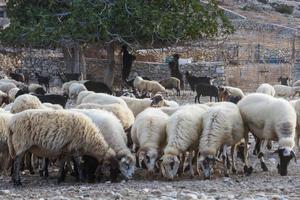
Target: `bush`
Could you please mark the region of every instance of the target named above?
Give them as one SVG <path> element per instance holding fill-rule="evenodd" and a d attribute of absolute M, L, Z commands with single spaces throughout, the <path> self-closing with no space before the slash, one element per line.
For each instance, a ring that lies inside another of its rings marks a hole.
<path fill-rule="evenodd" d="M 292 14 L 294 10 L 294 6 L 290 6 L 285 4 L 282 4 L 274 3 L 270 5 L 278 12 L 285 14 Z"/>

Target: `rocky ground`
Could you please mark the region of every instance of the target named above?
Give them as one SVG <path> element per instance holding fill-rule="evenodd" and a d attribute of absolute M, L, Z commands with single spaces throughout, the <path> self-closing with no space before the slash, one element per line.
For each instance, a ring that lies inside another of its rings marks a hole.
<path fill-rule="evenodd" d="M 247 177 L 242 174 L 243 166 L 241 162 L 237 163 L 238 169 L 238 173 L 227 178 L 224 177 L 220 174 L 221 166 L 218 166 L 216 173 L 212 180 L 205 180 L 199 175 L 191 179 L 187 173 L 182 177 L 177 178 L 173 181 L 168 181 L 162 178 L 159 174 L 155 174 L 152 178 L 148 177 L 142 170 L 137 170 L 135 177 L 127 182 L 111 183 L 109 182 L 92 184 L 86 183 L 76 183 L 74 178 L 69 175 L 65 183 L 59 185 L 56 183 L 57 167 L 51 167 L 50 177 L 47 181 L 36 174 L 31 176 L 26 170 L 22 176 L 23 187 L 18 188 L 14 188 L 11 182 L 11 178 L 6 175 L 0 175 L 0 199 L 43 199 L 56 200 L 79 199 L 164 199 L 166 200 L 179 199 L 185 200 L 190 199 L 253 199 L 259 200 L 276 199 L 300 199 L 300 163 L 291 162 L 289 167 L 288 176 L 282 178 L 277 172 L 276 166 L 277 162 L 277 156 L 269 150 L 266 156 L 266 161 L 269 171 L 267 172 L 262 172 L 258 161 L 253 155 L 249 158 L 254 167 L 254 172 L 251 176 Z M 171 99 L 175 99 L 182 104 L 193 101 L 194 94 L 190 96 L 190 92 L 186 92 L 183 97 L 177 98 L 173 96 L 167 97 Z"/>

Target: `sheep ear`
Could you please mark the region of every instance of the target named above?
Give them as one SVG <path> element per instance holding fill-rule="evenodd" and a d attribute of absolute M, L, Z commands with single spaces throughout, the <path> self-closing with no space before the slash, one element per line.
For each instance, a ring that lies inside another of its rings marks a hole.
<path fill-rule="evenodd" d="M 296 164 L 297 162 L 297 158 L 294 151 L 292 149 L 291 154 L 295 161 Z"/>

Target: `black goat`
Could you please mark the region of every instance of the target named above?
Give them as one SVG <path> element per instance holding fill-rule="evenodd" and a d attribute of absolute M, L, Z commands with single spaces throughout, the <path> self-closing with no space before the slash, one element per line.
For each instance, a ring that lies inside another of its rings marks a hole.
<path fill-rule="evenodd" d="M 26 94 L 30 93 L 29 92 L 28 87 L 25 87 L 19 90 L 18 91 L 15 96 L 15 98 L 16 98 L 21 95 Z M 32 92 L 35 94 L 42 95 L 46 94 L 46 92 L 43 87 L 40 87 L 38 88 L 34 91 Z"/>
<path fill-rule="evenodd" d="M 11 78 L 17 81 L 21 82 L 25 82 L 25 78 L 23 74 L 23 73 L 10 72 L 9 75 Z"/>
<path fill-rule="evenodd" d="M 77 80 L 77 82 L 80 78 L 81 74 L 77 73 L 65 73 L 61 72 L 57 74 L 59 75 L 59 76 L 62 81 L 62 82 L 66 83 L 64 82 L 68 82 L 72 80 Z"/>
<path fill-rule="evenodd" d="M 137 58 L 136 57 L 128 52 L 127 47 L 128 46 L 124 45 L 123 44 L 121 52 L 123 52 L 123 61 L 122 76 L 122 80 L 125 81 L 126 81 L 130 73 L 132 66 L 133 61 Z"/>
<path fill-rule="evenodd" d="M 60 105 L 64 108 L 66 104 L 67 100 L 67 98 L 61 95 L 55 94 L 47 94 L 43 95 L 33 94 L 35 96 L 43 103 L 47 103 L 58 104 Z"/>
<path fill-rule="evenodd" d="M 186 71 L 185 75 L 188 82 L 192 91 L 195 91 L 195 86 L 200 83 L 207 84 L 211 85 L 212 78 L 210 77 L 204 76 L 206 77 L 197 77 L 190 74 L 190 72 Z"/>
<path fill-rule="evenodd" d="M 50 77 L 48 76 L 42 76 L 37 73 L 35 73 L 35 75 L 37 78 L 38 82 L 40 85 L 44 85 L 46 87 L 46 91 L 49 92 L 50 87 L 49 83 L 50 81 Z"/>
<path fill-rule="evenodd" d="M 215 86 L 207 84 L 203 84 L 201 83 L 196 86 L 196 90 L 197 94 L 195 98 L 195 102 L 196 104 L 198 98 L 198 103 L 200 103 L 200 96 L 210 96 L 210 101 L 212 101 L 212 97 L 215 97 L 215 101 L 217 100 L 219 102 L 218 88 Z"/>
<path fill-rule="evenodd" d="M 84 83 L 84 85 L 87 89 L 87 90 L 96 92 L 97 93 L 104 93 L 112 95 L 112 91 L 106 84 L 102 82 L 98 82 L 92 81 L 89 80 Z"/>

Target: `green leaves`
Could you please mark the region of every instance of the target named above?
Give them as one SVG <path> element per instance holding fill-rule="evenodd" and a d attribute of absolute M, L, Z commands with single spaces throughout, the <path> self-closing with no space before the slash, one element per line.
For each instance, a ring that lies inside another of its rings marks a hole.
<path fill-rule="evenodd" d="M 16 45 L 28 45 L 40 47 L 59 46 L 62 39 L 68 39 L 75 43 L 86 44 L 98 42 L 103 43 L 114 41 L 128 43 L 136 47 L 171 45 L 175 43 L 205 37 L 213 37 L 219 34 L 227 34 L 232 33 L 233 29 L 230 23 L 221 10 L 218 9 L 216 1 L 212 0 L 206 5 L 200 4 L 199 0 L 10 0 L 7 4 L 7 9 L 8 15 L 11 20 L 11 24 L 9 28 L 0 31 L 0 39 L 3 44 Z"/>

